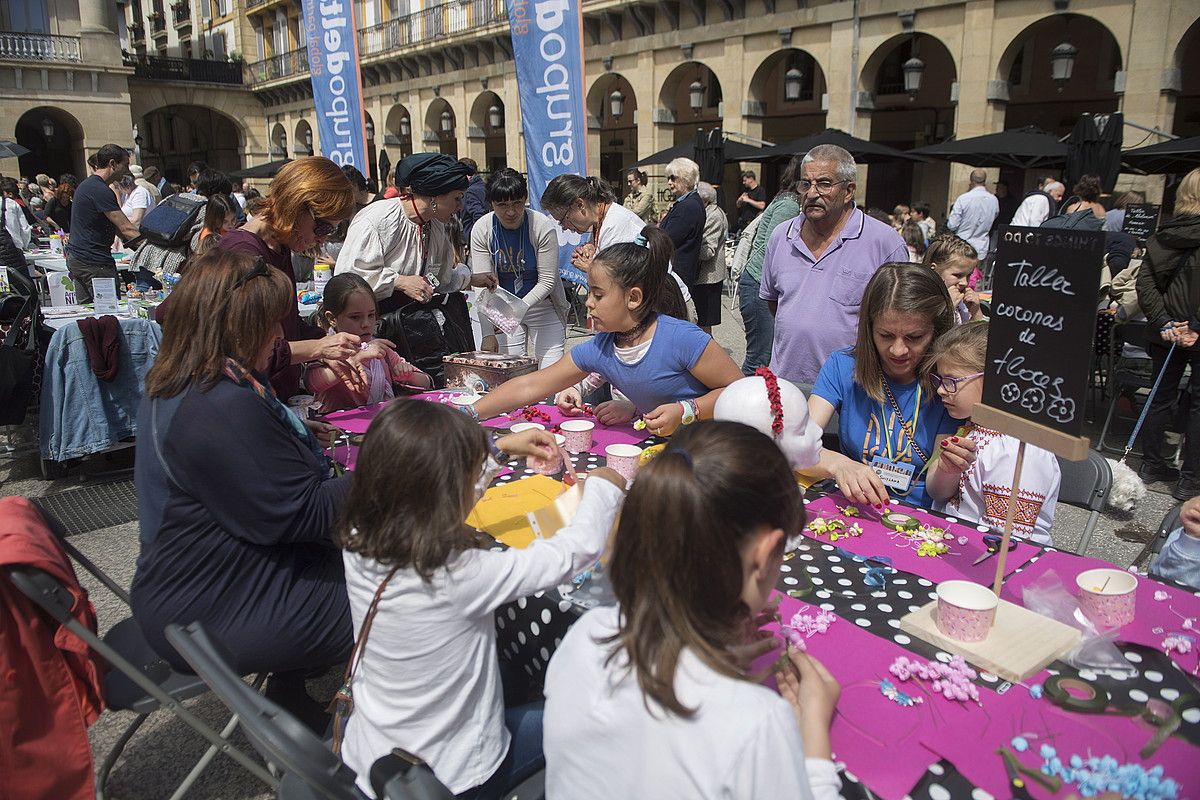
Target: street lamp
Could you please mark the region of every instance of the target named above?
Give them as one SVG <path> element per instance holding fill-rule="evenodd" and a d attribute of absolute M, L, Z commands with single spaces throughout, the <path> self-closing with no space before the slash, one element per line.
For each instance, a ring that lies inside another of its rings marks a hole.
<path fill-rule="evenodd" d="M 452 133 L 454 128 L 453 117 L 450 111 L 446 110 L 440 114 L 440 120 L 441 130 L 443 134 L 448 135 Z"/>
<path fill-rule="evenodd" d="M 368 141 L 374 141 L 375 137 L 375 128 L 372 119 L 367 119 L 365 123 L 365 128 L 366 136 Z"/>
<path fill-rule="evenodd" d="M 408 115 L 401 118 L 399 125 L 401 137 L 405 139 L 409 138 L 411 134 L 411 124 Z"/>
<path fill-rule="evenodd" d="M 312 153 L 313 143 L 313 137 L 312 133 L 311 128 L 306 128 L 304 134 L 304 141 L 307 148 L 310 154 Z"/>
<path fill-rule="evenodd" d="M 1062 92 L 1066 82 L 1071 79 L 1075 58 L 1078 53 L 1078 49 L 1066 41 L 1053 48 L 1050 54 L 1052 77 L 1056 84 L 1058 92 Z"/>
<path fill-rule="evenodd" d="M 497 129 L 502 128 L 504 124 L 503 113 L 501 109 L 498 105 L 493 105 L 488 108 L 489 122 L 492 129 Z"/>
<path fill-rule="evenodd" d="M 615 89 L 610 95 L 610 108 L 611 116 L 616 119 L 620 119 L 624 111 L 625 97 L 619 89 Z"/>
<path fill-rule="evenodd" d="M 42 119 L 42 131 L 46 139 L 53 138 L 55 131 L 55 127 L 53 122 L 50 118 L 46 117 Z"/>
<path fill-rule="evenodd" d="M 703 105 L 705 86 L 698 80 L 691 83 L 689 87 L 689 102 L 692 112 L 698 115 Z"/>
<path fill-rule="evenodd" d="M 786 71 L 784 78 L 784 91 L 785 101 L 790 102 L 794 102 L 800 99 L 803 77 L 803 72 L 794 65 Z"/>
<path fill-rule="evenodd" d="M 915 56 L 905 61 L 902 66 L 904 85 L 905 91 L 910 95 L 910 100 L 915 98 L 921 87 L 923 73 L 925 69 L 924 62 Z"/>

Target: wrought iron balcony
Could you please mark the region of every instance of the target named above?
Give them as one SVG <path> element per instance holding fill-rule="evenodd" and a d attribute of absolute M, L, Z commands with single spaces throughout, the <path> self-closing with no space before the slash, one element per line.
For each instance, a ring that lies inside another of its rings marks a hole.
<path fill-rule="evenodd" d="M 505 0 L 452 0 L 359 31 L 359 48 L 361 57 L 387 52 L 396 48 L 432 41 L 440 37 L 469 31 L 507 20 Z"/>
<path fill-rule="evenodd" d="M 0 60 L 20 61 L 77 63 L 81 61 L 80 50 L 80 41 L 78 37 L 63 36 L 43 34 L 0 31 Z"/>
<path fill-rule="evenodd" d="M 148 17 L 151 24 L 152 33 L 155 35 L 165 34 L 167 29 L 166 24 L 166 19 L 164 14 L 157 11 L 149 13 Z"/>
<path fill-rule="evenodd" d="M 294 76 L 306 76 L 309 70 L 308 48 L 304 47 L 277 55 L 249 64 L 246 68 L 251 84 L 259 84 L 283 78 Z"/>
<path fill-rule="evenodd" d="M 123 57 L 125 65 L 134 67 L 134 77 L 152 80 L 191 82 L 202 82 L 241 85 L 243 80 L 241 63 L 209 60 L 173 58 L 156 56 L 127 54 Z"/>
<path fill-rule="evenodd" d="M 174 23 L 177 27 L 184 25 L 191 24 L 191 6 L 186 2 L 177 2 L 172 6 Z"/>

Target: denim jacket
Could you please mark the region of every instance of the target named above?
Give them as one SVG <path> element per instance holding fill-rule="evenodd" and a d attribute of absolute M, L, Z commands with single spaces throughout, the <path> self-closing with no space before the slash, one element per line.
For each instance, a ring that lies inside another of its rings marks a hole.
<path fill-rule="evenodd" d="M 1152 577 L 1160 577 L 1190 586 L 1195 589 L 1200 589 L 1200 539 L 1187 535 L 1180 526 L 1170 534 L 1162 550 L 1152 561 L 1149 572 Z"/>
<path fill-rule="evenodd" d="M 40 404 L 40 434 L 41 456 L 44 460 L 62 461 L 103 451 L 136 434 L 138 410 L 145 378 L 157 355 L 162 336 L 161 329 L 154 321 L 139 319 L 120 319 L 123 336 L 117 376 L 111 381 L 100 381 L 91 371 L 84 338 L 77 323 L 73 322 L 56 331 L 46 353 Z"/>

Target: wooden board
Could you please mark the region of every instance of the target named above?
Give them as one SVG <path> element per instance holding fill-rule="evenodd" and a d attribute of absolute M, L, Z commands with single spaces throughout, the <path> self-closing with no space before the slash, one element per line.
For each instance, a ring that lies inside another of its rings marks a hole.
<path fill-rule="evenodd" d="M 986 640 L 979 642 L 961 642 L 948 638 L 937 629 L 935 619 L 937 602 L 933 601 L 901 618 L 900 629 L 952 654 L 959 655 L 975 666 L 1011 682 L 1022 681 L 1044 669 L 1048 664 L 1070 652 L 1080 641 L 1081 633 L 1076 629 L 1004 600 L 1000 600 L 994 625 Z"/>
<path fill-rule="evenodd" d="M 972 413 L 972 421 L 984 427 L 1000 431 L 1071 461 L 1087 460 L 1090 445 L 1088 437 L 1075 436 L 1029 420 L 1006 411 L 992 407 L 982 403 L 978 403 Z"/>

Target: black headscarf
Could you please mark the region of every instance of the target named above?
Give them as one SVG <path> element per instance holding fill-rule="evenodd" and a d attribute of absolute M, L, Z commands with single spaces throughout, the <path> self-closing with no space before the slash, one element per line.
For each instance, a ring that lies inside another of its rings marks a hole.
<path fill-rule="evenodd" d="M 422 153 L 409 156 L 401 160 L 397 166 L 395 176 L 395 185 L 409 187 L 414 194 L 433 197 L 457 190 L 465 190 L 468 185 L 469 168 L 450 156 L 438 153 Z"/>

